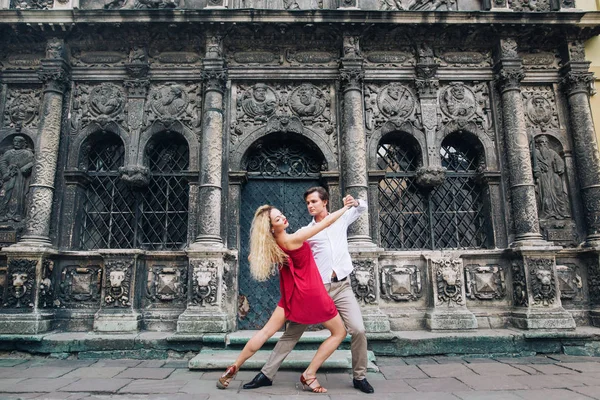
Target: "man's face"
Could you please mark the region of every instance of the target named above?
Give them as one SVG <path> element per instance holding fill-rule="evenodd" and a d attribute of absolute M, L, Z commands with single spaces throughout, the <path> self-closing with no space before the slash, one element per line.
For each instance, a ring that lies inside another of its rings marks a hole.
<path fill-rule="evenodd" d="M 299 91 L 299 98 L 302 104 L 307 105 L 309 105 L 311 101 L 312 93 L 311 94 L 311 89 L 306 87 L 301 87 Z"/>
<path fill-rule="evenodd" d="M 306 201 L 307 209 L 309 213 L 313 217 L 322 213 L 327 213 L 326 205 L 327 207 L 327 201 L 322 200 L 317 192 L 313 192 L 308 195 L 305 200 Z"/>
<path fill-rule="evenodd" d="M 388 90 L 388 94 L 393 100 L 397 100 L 399 97 L 399 88 L 395 87 L 390 87 Z"/>
<path fill-rule="evenodd" d="M 451 89 L 454 96 L 456 98 L 460 100 L 462 100 L 465 96 L 465 92 L 464 88 L 460 86 L 456 86 Z"/>
<path fill-rule="evenodd" d="M 265 101 L 266 97 L 266 89 L 261 87 L 254 89 L 254 99 L 260 102 Z"/>

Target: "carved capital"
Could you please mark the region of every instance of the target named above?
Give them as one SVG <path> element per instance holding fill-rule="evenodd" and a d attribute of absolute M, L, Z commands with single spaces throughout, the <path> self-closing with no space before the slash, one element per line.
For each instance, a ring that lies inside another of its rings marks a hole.
<path fill-rule="evenodd" d="M 501 68 L 498 72 L 496 78 L 498 84 L 501 91 L 516 90 L 520 90 L 520 83 L 525 76 L 524 70 L 522 66 L 518 67 Z"/>
<path fill-rule="evenodd" d="M 354 69 L 344 68 L 340 70 L 340 79 L 341 85 L 345 91 L 350 90 L 362 90 L 362 84 L 364 77 L 364 70 L 360 69 Z"/>
<path fill-rule="evenodd" d="M 435 79 L 416 79 L 415 82 L 420 98 L 427 97 L 437 97 L 437 92 L 439 88 L 439 80 Z"/>
<path fill-rule="evenodd" d="M 57 60 L 53 59 L 45 59 L 41 61 L 41 67 L 38 71 L 38 77 L 46 86 L 44 91 L 53 91 L 62 94 L 66 91 L 70 78 L 70 73 L 67 64 L 61 59 Z"/>
<path fill-rule="evenodd" d="M 569 71 L 563 78 L 562 82 L 566 89 L 568 95 L 572 95 L 578 93 L 584 93 L 588 95 L 592 95 L 596 92 L 593 87 L 594 79 L 594 74 L 590 72 L 583 72 Z"/>
<path fill-rule="evenodd" d="M 151 82 L 147 79 L 132 79 L 130 80 L 125 80 L 123 83 L 124 87 L 127 88 L 129 98 L 145 98 L 146 96 L 147 90 Z"/>
<path fill-rule="evenodd" d="M 204 82 L 205 87 L 205 91 L 217 91 L 223 93 L 225 89 L 225 85 L 227 80 L 227 69 L 218 69 L 216 70 L 203 70 L 201 73 L 201 78 Z"/>

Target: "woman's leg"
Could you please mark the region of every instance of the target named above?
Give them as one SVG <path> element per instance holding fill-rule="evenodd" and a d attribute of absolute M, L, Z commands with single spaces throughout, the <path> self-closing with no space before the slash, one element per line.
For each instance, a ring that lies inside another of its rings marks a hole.
<path fill-rule="evenodd" d="M 334 318 L 322 324 L 331 332 L 331 336 L 326 339 L 319 347 L 308 368 L 304 371 L 303 376 L 311 388 L 319 387 L 318 381 L 315 380 L 317 370 L 319 369 L 326 359 L 330 357 L 333 352 L 337 349 L 346 336 L 347 333 L 341 318 L 338 313 Z M 322 391 L 326 391 L 324 387 Z"/>
<path fill-rule="evenodd" d="M 244 363 L 248 359 L 258 351 L 264 344 L 271 337 L 282 327 L 285 322 L 285 313 L 282 307 L 277 306 L 275 310 L 268 321 L 262 329 L 253 335 L 251 339 L 247 343 L 239 355 L 234 364 L 239 369 Z"/>

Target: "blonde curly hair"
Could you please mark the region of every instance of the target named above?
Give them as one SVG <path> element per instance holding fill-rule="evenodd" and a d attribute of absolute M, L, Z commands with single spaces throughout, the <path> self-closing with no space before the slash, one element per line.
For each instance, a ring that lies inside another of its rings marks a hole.
<path fill-rule="evenodd" d="M 255 213 L 250 230 L 250 252 L 249 257 L 251 274 L 257 281 L 264 281 L 268 279 L 277 272 L 277 266 L 287 262 L 288 257 L 278 245 L 271 231 L 271 226 L 270 213 L 275 207 L 268 205 L 264 205 L 259 207 Z"/>

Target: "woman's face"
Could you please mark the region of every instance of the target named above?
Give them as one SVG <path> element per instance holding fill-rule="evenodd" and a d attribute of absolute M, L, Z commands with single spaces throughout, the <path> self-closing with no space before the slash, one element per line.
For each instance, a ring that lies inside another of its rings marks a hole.
<path fill-rule="evenodd" d="M 276 233 L 285 230 L 289 225 L 289 224 L 286 217 L 282 214 L 280 210 L 273 208 L 270 212 L 270 219 L 272 230 Z"/>

